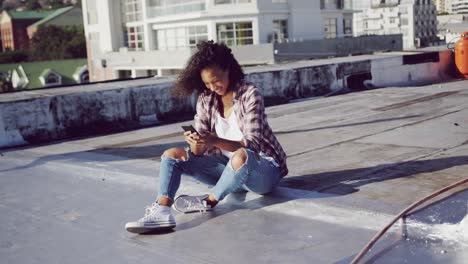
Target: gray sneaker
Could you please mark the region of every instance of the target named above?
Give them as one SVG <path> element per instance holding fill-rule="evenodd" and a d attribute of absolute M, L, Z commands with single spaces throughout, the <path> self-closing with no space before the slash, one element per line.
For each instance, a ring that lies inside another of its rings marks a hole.
<path fill-rule="evenodd" d="M 176 198 L 173 204 L 173 208 L 177 211 L 182 213 L 186 213 L 201 212 L 211 211 L 213 208 L 207 203 L 206 198 L 209 198 L 208 197 L 207 193 L 206 195 L 197 196 L 181 195 Z"/>
<path fill-rule="evenodd" d="M 155 202 L 151 206 L 147 206 L 146 209 L 145 216 L 137 221 L 133 222 L 129 222 L 124 226 L 128 232 L 136 233 L 140 234 L 159 230 L 165 230 L 176 227 L 176 223 L 174 218 L 170 211 L 170 207 L 164 208 Z"/>

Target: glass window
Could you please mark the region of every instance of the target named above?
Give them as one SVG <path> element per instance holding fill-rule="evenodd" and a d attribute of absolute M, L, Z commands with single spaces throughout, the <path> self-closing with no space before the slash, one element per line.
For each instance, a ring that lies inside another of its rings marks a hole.
<path fill-rule="evenodd" d="M 347 35 L 352 35 L 353 31 L 352 22 L 353 22 L 352 18 L 344 18 L 343 20 L 343 24 L 344 34 Z"/>
<path fill-rule="evenodd" d="M 142 50 L 145 48 L 144 47 L 143 26 L 130 26 L 126 28 L 126 33 L 125 46 L 131 49 L 132 50 Z"/>
<path fill-rule="evenodd" d="M 216 0 L 214 1 L 215 5 L 230 4 L 237 4 L 241 3 L 239 4 L 246 3 L 251 3 L 251 0 Z"/>
<path fill-rule="evenodd" d="M 97 10 L 96 5 L 96 1 L 92 0 L 86 0 L 87 10 L 88 20 L 88 24 L 91 25 L 96 24 L 98 23 Z"/>
<path fill-rule="evenodd" d="M 273 22 L 274 40 L 275 42 L 279 42 L 280 43 L 288 39 L 288 31 L 287 20 L 274 20 Z"/>
<path fill-rule="evenodd" d="M 327 39 L 330 38 L 336 38 L 337 36 L 337 19 L 335 18 L 327 18 L 326 20 L 325 18 L 324 28 L 325 36 Z"/>
<path fill-rule="evenodd" d="M 173 28 L 156 30 L 154 34 L 156 36 L 155 45 L 156 49 L 161 50 L 173 50 L 179 48 L 191 47 L 195 47 L 200 42 L 208 40 L 207 27 L 208 26 L 202 25 L 196 26 Z"/>
<path fill-rule="evenodd" d="M 224 42 L 227 46 L 238 45 L 248 45 L 253 44 L 253 37 L 252 22 L 235 22 L 233 23 L 223 23 L 217 24 L 216 28 L 217 30 L 218 42 Z"/>
<path fill-rule="evenodd" d="M 148 18 L 155 18 L 159 16 L 173 15 L 183 13 L 197 12 L 202 11 L 206 9 L 206 0 L 149 0 L 147 10 L 148 8 Z"/>
<path fill-rule="evenodd" d="M 121 0 L 121 5 L 122 15 L 123 13 L 122 19 L 124 20 L 124 24 L 126 22 L 140 21 L 144 18 L 142 18 L 142 13 L 141 0 Z"/>
<path fill-rule="evenodd" d="M 89 72 L 90 71 L 86 70 L 82 72 L 80 76 L 80 83 L 85 83 L 89 82 Z"/>
<path fill-rule="evenodd" d="M 53 73 L 49 73 L 45 78 L 45 85 L 47 86 L 56 85 L 60 85 L 61 83 L 61 78 L 57 75 Z"/>

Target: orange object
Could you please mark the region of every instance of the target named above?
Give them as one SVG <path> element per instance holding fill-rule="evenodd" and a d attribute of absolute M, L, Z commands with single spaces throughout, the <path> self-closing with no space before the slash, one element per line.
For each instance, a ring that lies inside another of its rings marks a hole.
<path fill-rule="evenodd" d="M 461 36 L 460 40 L 457 41 L 455 45 L 455 63 L 458 70 L 465 78 L 468 78 L 468 32 L 463 32 Z"/>

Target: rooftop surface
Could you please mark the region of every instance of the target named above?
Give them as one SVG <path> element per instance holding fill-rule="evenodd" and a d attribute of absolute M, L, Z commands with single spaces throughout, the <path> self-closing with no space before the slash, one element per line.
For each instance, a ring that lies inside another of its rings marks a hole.
<path fill-rule="evenodd" d="M 45 145 L 2 150 L 0 157 L 0 258 L 5 263 L 344 263 L 349 263 L 371 238 L 392 220 L 393 216 L 412 203 L 439 189 L 468 176 L 468 80 L 415 87 L 387 88 L 330 97 L 317 98 L 266 108 L 269 122 L 287 153 L 290 172 L 272 195 L 260 196 L 249 193 L 231 194 L 211 212 L 202 214 L 176 215 L 177 226 L 173 231 L 147 235 L 137 235 L 126 232 L 124 226 L 127 221 L 135 221 L 143 215 L 145 207 L 155 200 L 160 156 L 166 148 L 184 146 L 180 125 L 186 122 L 97 137 L 71 140 Z M 466 217 L 468 208 L 468 193 L 466 184 L 422 209 L 408 222 L 406 238 L 399 235 L 398 228 L 392 230 L 371 252 L 375 254 L 370 263 L 460 263 L 468 258 L 468 222 Z M 210 187 L 189 176 L 185 176 L 179 193 L 200 194 L 207 192 Z"/>

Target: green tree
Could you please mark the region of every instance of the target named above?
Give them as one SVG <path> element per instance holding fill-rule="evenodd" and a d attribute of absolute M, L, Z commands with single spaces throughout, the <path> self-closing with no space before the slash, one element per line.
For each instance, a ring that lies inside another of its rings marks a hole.
<path fill-rule="evenodd" d="M 38 0 L 26 0 L 25 2 L 25 6 L 27 10 L 38 10 L 42 9 L 42 7 Z"/>
<path fill-rule="evenodd" d="M 2 1 L 2 6 L 1 4 L 2 10 L 13 10 L 16 6 L 16 4 L 15 3 Z"/>
<path fill-rule="evenodd" d="M 16 50 L 14 51 L 4 52 L 0 53 L 0 64 L 13 63 L 25 62 L 28 61 L 29 55 L 27 51 Z"/>
<path fill-rule="evenodd" d="M 65 4 L 63 0 L 45 0 L 44 2 L 44 6 L 47 7 L 49 8 L 47 9 L 56 9 L 64 7 L 69 5 L 70 4 Z"/>
<path fill-rule="evenodd" d="M 86 45 L 83 28 L 76 26 L 62 27 L 51 25 L 40 26 L 31 40 L 31 60 L 56 60 L 74 58 L 86 58 Z"/>

